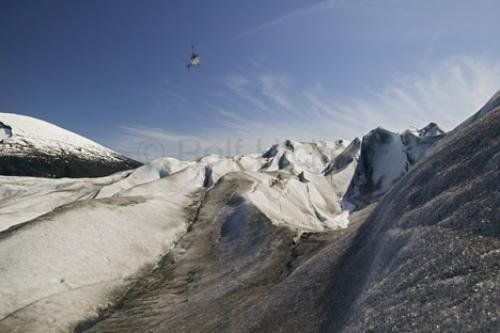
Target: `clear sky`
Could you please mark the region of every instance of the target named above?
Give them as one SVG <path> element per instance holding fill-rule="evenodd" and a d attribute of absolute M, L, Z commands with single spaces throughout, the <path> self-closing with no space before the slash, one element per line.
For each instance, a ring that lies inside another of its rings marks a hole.
<path fill-rule="evenodd" d="M 481 106 L 500 86 L 500 46 L 498 42 L 500 0 L 309 0 L 251 0 L 0 0 L 0 111 L 24 114 L 40 118 L 76 132 L 133 157 L 143 160 L 165 155 L 187 158 L 208 153 L 233 154 L 239 152 L 257 152 L 277 140 L 352 139 L 379 125 L 395 131 L 402 131 L 411 125 L 421 127 L 433 120 L 449 130 Z M 190 55 L 191 43 L 201 55 L 202 64 L 199 69 L 187 71 L 185 65 Z"/>

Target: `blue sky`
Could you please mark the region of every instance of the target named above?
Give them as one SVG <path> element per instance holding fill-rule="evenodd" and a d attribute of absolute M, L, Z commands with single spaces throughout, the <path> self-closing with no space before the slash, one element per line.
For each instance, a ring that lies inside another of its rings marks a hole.
<path fill-rule="evenodd" d="M 390 0 L 289 0 L 285 1 L 187 0 L 43 0 L 1 0 L 0 5 L 0 111 L 25 114 L 46 120 L 83 135 L 135 158 L 145 160 L 165 155 L 190 158 L 208 153 L 232 154 L 240 152 L 258 152 L 277 140 L 288 138 L 302 140 L 343 138 L 349 140 L 379 125 L 395 131 L 403 130 L 411 125 L 421 127 L 433 120 L 449 130 L 481 106 L 500 86 L 500 45 L 498 41 L 500 2 L 495 0 L 426 0 L 412 1 Z M 188 72 L 185 67 L 193 43 L 203 59 L 200 69 Z"/>

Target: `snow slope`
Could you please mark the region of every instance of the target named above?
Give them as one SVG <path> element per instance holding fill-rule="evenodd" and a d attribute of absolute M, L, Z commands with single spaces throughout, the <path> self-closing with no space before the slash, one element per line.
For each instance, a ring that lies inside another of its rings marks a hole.
<path fill-rule="evenodd" d="M 118 171 L 137 167 L 140 163 L 130 160 L 111 150 L 81 136 L 44 121 L 27 116 L 9 113 L 0 113 L 0 162 L 0 174 L 11 175 L 25 175 L 58 177 L 75 175 L 79 177 L 92 176 L 103 175 Z"/>
<path fill-rule="evenodd" d="M 7 229 L 12 226 L 29 221 L 37 217 L 50 212 L 56 208 L 79 200 L 93 199 L 103 186 L 114 183 L 128 176 L 129 172 L 126 171 L 109 176 L 98 178 L 58 179 L 27 177 L 0 176 L 0 232 Z"/>
<path fill-rule="evenodd" d="M 149 183 L 138 190 L 111 198 L 77 201 L 63 206 L 30 221 L 17 228 L 4 231 L 0 240 L 0 265 L 2 269 L 0 285 L 0 332 L 11 327 L 21 327 L 23 331 L 46 332 L 58 328 L 64 331 L 69 331 L 68 324 L 95 315 L 96 308 L 105 306 L 107 300 L 112 299 L 114 290 L 126 287 L 131 277 L 147 265 L 154 265 L 185 231 L 188 218 L 185 208 L 192 203 L 191 192 L 192 186 L 173 177 L 161 183 Z M 203 179 L 203 170 L 188 170 L 189 177 Z M 168 189 L 160 192 L 159 187 Z"/>
<path fill-rule="evenodd" d="M 390 188 L 403 175 L 418 161 L 424 157 L 434 144 L 444 136 L 443 131 L 434 123 L 430 123 L 429 125 L 420 130 L 411 128 L 400 134 L 389 131 L 380 127 L 373 130 L 363 137 L 359 160 L 356 170 L 344 197 L 344 205 L 351 208 L 358 207 L 362 207 L 376 200 Z"/>
<path fill-rule="evenodd" d="M 239 190 L 238 195 L 268 218 L 271 224 L 290 230 L 296 236 L 304 232 L 317 232 L 342 228 L 347 225 L 347 212 L 342 211 L 340 199 L 347 185 L 347 172 L 354 172 L 356 160 L 352 159 L 336 174 L 323 175 L 323 170 L 347 149 L 349 143 L 335 142 L 304 143 L 287 140 L 263 155 L 246 155 L 230 157 L 206 156 L 197 161 L 185 162 L 170 158 L 163 158 L 146 164 L 134 170 L 121 172 L 108 177 L 85 179 L 50 179 L 0 176 L 0 305 L 0 331 L 8 331 L 13 328 L 31 332 L 64 331 L 72 330 L 78 321 L 91 318 L 117 296 L 117 290 L 125 290 L 139 273 L 150 270 L 174 245 L 196 219 L 196 212 L 213 189 L 224 189 L 224 196 L 230 197 L 236 193 L 234 188 L 225 189 L 226 178 L 249 185 Z"/>

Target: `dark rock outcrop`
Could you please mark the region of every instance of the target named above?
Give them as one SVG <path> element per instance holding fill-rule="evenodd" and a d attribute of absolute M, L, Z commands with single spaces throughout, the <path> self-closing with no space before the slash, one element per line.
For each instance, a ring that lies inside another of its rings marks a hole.
<path fill-rule="evenodd" d="M 142 163 L 123 157 L 113 160 L 86 159 L 72 154 L 56 156 L 39 153 L 32 153 L 28 156 L 16 156 L 2 155 L 0 150 L 0 175 L 11 176 L 26 176 L 56 178 L 67 177 L 74 178 L 97 177 L 106 176 L 117 172 L 136 168 L 142 164 Z"/>

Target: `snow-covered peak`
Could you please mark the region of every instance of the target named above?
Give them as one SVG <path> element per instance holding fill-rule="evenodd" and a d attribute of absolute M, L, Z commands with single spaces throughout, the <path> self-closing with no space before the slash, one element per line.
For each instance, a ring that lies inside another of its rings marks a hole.
<path fill-rule="evenodd" d="M 421 129 L 411 128 L 400 134 L 389 131 L 383 128 L 379 127 L 371 131 L 363 137 L 359 160 L 357 167 L 348 189 L 344 197 L 344 202 L 345 206 L 353 207 L 353 205 L 359 207 L 363 206 L 375 200 L 387 191 L 392 185 L 397 180 L 408 171 L 410 167 L 423 157 L 428 152 L 432 145 L 443 137 L 443 132 L 436 123 L 432 123 Z"/>
<path fill-rule="evenodd" d="M 0 120 L 4 128 L 10 128 L 11 136 L 3 141 L 12 144 L 16 143 L 24 146 L 29 145 L 42 150 L 48 153 L 57 153 L 63 151 L 73 152 L 78 154 L 84 150 L 91 152 L 97 155 L 112 157 L 117 153 L 84 137 L 42 120 L 23 115 L 8 113 L 0 113 Z"/>
<path fill-rule="evenodd" d="M 108 175 L 115 172 L 138 167 L 140 163 L 127 158 L 103 146 L 72 132 L 42 120 L 27 116 L 10 113 L 0 113 L 0 163 L 0 175 L 14 175 L 46 177 L 91 177 Z"/>
<path fill-rule="evenodd" d="M 441 135 L 445 134 L 445 131 L 440 128 L 436 123 L 432 122 L 426 126 L 418 131 L 418 135 L 421 136 L 432 136 Z"/>

